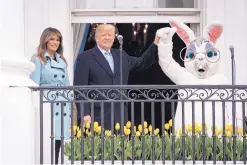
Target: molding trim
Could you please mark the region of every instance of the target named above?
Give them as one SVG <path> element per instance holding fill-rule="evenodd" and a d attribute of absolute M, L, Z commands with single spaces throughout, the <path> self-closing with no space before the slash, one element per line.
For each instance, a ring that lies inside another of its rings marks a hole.
<path fill-rule="evenodd" d="M 200 23 L 200 9 L 194 8 L 151 8 L 147 9 L 77 9 L 71 10 L 71 23 L 96 23 L 94 22 L 101 23 L 107 22 L 111 23 L 138 22 L 143 23 L 141 22 L 160 23 L 164 23 L 168 22 L 169 17 L 174 16 L 172 17 L 177 17 L 182 20 L 186 23 Z"/>
<path fill-rule="evenodd" d="M 1 59 L 0 67 L 1 69 L 1 79 L 2 77 L 4 81 L 1 84 L 3 83 L 7 85 L 28 86 L 26 85 L 36 85 L 30 78 L 30 74 L 34 71 L 35 67 L 35 65 L 31 62 L 25 59 L 6 58 L 5 59 Z"/>

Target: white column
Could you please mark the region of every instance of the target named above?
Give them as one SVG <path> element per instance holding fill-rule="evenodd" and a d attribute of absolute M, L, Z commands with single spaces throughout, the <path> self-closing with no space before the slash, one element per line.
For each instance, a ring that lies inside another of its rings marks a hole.
<path fill-rule="evenodd" d="M 29 78 L 30 73 L 34 70 L 34 65 L 25 58 L 24 53 L 24 0 L 4 0 L 0 2 L 0 31 L 1 37 L 0 42 L 0 67 L 1 71 L 0 78 L 0 90 L 1 106 L 0 110 L 1 118 L 0 128 L 1 143 L 0 152 L 1 164 L 5 164 L 9 163 L 14 164 L 34 164 L 34 112 L 31 107 L 31 90 L 27 86 L 36 85 Z M 9 87 L 11 86 L 17 86 L 15 87 Z"/>
<path fill-rule="evenodd" d="M 206 0 L 206 10 L 204 14 L 205 22 L 203 23 L 207 24 L 213 21 L 213 20 L 217 20 L 223 23 L 224 27 L 223 34 L 217 44 L 220 49 L 221 53 L 221 71 L 225 73 L 231 81 L 231 55 L 229 49 L 229 45 L 234 45 L 235 49 L 236 74 L 236 84 L 242 85 L 247 84 L 246 67 L 247 55 L 247 46 L 246 48 L 247 40 L 247 32 L 246 34 L 247 22 L 243 20 L 245 20 L 247 16 L 247 10 L 246 12 L 247 4 L 246 0 L 240 0 L 236 1 L 228 0 Z"/>
<path fill-rule="evenodd" d="M 205 23 L 209 23 L 214 20 L 218 20 L 222 22 L 224 26 L 223 34 L 219 41 L 217 45 L 221 52 L 221 70 L 228 78 L 231 84 L 232 77 L 231 54 L 229 48 L 230 45 L 233 45 L 235 49 L 235 62 L 236 68 L 235 66 L 236 72 L 235 79 L 236 85 L 246 85 L 247 83 L 246 68 L 247 70 L 247 46 L 246 48 L 247 40 L 247 35 L 246 31 L 247 27 L 247 22 L 243 20 L 245 20 L 247 16 L 247 1 L 245 0 L 231 1 L 233 0 L 206 0 L 206 12 L 204 13 Z M 237 127 L 242 127 L 242 105 L 239 101 L 236 105 L 236 111 Z M 242 94 L 247 94 L 241 90 L 237 93 Z M 240 100 L 239 96 L 236 96 L 236 100 Z M 247 110 L 245 108 L 245 114 L 247 114 Z"/>

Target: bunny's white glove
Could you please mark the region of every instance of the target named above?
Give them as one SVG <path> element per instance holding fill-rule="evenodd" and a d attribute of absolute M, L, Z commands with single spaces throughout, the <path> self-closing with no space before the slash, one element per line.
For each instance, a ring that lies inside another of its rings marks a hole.
<path fill-rule="evenodd" d="M 175 33 L 177 30 L 175 27 L 170 28 L 168 27 L 164 28 L 162 28 L 158 30 L 157 31 L 156 33 L 159 38 L 160 36 L 160 43 L 167 44 L 172 43 L 172 38 Z"/>
<path fill-rule="evenodd" d="M 172 38 L 175 33 L 178 30 L 174 27 L 171 28 L 167 27 L 165 28 L 159 29 L 156 34 L 160 39 L 158 45 L 158 50 L 159 64 L 162 70 L 174 83 L 179 84 L 179 77 L 178 73 L 180 73 L 179 70 L 181 70 L 181 66 L 174 60 L 172 56 L 173 52 L 172 53 L 173 45 Z"/>
<path fill-rule="evenodd" d="M 158 38 L 159 36 L 160 38 L 158 45 L 158 53 L 160 64 L 161 65 L 164 67 L 167 67 L 172 59 L 172 51 L 173 45 L 172 38 L 175 33 L 177 29 L 175 27 L 171 28 L 167 27 L 165 28 L 159 29 L 156 34 L 157 34 Z"/>

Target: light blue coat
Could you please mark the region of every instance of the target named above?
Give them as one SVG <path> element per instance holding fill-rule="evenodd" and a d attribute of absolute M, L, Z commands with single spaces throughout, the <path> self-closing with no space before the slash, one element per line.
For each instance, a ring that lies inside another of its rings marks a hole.
<path fill-rule="evenodd" d="M 50 58 L 50 57 L 47 52 L 45 55 L 47 62 L 43 64 L 44 63 L 41 63 L 38 57 L 34 55 L 31 59 L 31 60 L 35 65 L 36 66 L 35 70 L 31 75 L 31 79 L 36 82 L 39 86 L 69 86 L 69 80 L 68 75 L 67 68 L 66 64 L 58 53 L 55 53 L 55 55 L 56 61 Z M 54 113 L 55 133 L 55 139 L 60 141 L 61 137 L 61 103 L 54 103 L 53 109 Z M 63 115 L 64 119 L 64 138 L 65 140 L 69 138 L 70 138 L 71 107 L 71 103 L 64 103 L 64 111 Z M 69 91 L 64 91 L 58 90 L 60 91 L 51 91 L 53 92 L 45 91 L 44 93 L 44 100 L 47 100 L 46 96 L 47 98 L 48 96 L 48 100 L 55 101 L 65 101 L 67 97 L 67 92 Z M 61 96 L 65 93 L 65 98 Z M 49 119 L 44 119 L 43 123 L 44 122 Z M 69 92 L 70 97 L 71 99 L 71 94 Z M 44 111 L 46 110 L 45 108 Z"/>

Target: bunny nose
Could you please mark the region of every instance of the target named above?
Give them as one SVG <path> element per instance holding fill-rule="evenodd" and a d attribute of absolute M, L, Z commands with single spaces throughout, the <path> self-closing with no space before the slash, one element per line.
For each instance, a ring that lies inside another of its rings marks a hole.
<path fill-rule="evenodd" d="M 202 57 L 199 57 L 198 60 L 201 61 L 205 58 Z"/>

